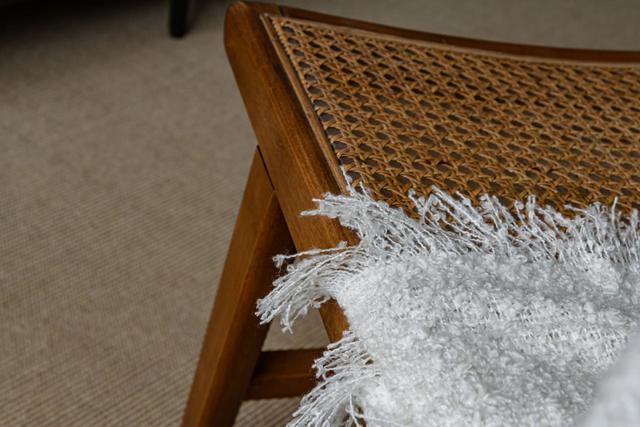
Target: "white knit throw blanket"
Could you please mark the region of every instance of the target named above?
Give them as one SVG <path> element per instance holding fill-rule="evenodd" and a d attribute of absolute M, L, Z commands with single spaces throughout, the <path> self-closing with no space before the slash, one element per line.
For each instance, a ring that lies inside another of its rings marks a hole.
<path fill-rule="evenodd" d="M 460 195 L 453 197 L 435 188 L 428 198 L 412 197 L 421 220 L 411 219 L 401 210 L 373 200 L 364 192 L 351 191 L 349 195 L 328 195 L 317 201 L 318 209 L 302 214 L 338 218 L 343 225 L 356 231 L 360 244 L 277 257 L 278 265 L 292 260 L 270 294 L 258 302 L 258 312 L 265 323 L 279 315 L 283 328 L 289 330 L 295 319 L 328 299 L 335 298 L 346 314 L 350 327 L 339 342 L 331 344 L 315 365 L 320 384 L 303 399 L 289 426 L 365 425 L 370 426 L 429 426 L 602 425 L 604 419 L 612 425 L 639 425 L 640 339 L 601 387 L 601 394 L 596 386 L 621 353 L 640 316 L 640 244 L 637 212 L 623 219 L 616 209 L 595 204 L 568 218 L 548 207 L 538 207 L 533 196 L 510 211 L 495 198 L 484 196 L 477 207 Z"/>

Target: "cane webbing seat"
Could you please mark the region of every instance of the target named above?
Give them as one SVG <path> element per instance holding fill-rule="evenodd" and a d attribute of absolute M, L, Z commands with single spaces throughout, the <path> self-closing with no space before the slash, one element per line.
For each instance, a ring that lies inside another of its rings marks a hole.
<path fill-rule="evenodd" d="M 640 68 L 634 65 L 599 64 L 512 56 L 484 51 L 452 47 L 308 21 L 271 16 L 264 22 L 273 27 L 279 44 L 291 65 L 290 77 L 296 81 L 323 130 L 322 138 L 330 145 L 340 166 L 356 185 L 363 184 L 375 197 L 394 205 L 410 208 L 407 191 L 421 189 L 427 194 L 433 184 L 449 192 L 460 192 L 473 198 L 484 193 L 496 195 L 509 205 L 534 193 L 540 202 L 562 209 L 565 204 L 583 207 L 595 201 L 611 203 L 616 196 L 622 208 L 638 207 L 636 193 L 640 178 Z"/>
<path fill-rule="evenodd" d="M 236 3 L 229 8 L 225 22 L 225 47 L 258 143 L 184 417 L 184 426 L 231 426 L 243 398 L 289 397 L 305 393 L 316 381 L 310 366 L 322 349 L 260 353 L 267 327 L 258 325 L 255 300 L 266 296 L 278 271 L 272 264 L 273 255 L 315 248 L 331 248 L 342 241 L 357 244 L 357 236 L 333 218 L 299 215 L 314 206 L 313 199 L 327 192 L 347 192 L 349 179 L 355 188 L 365 188 L 372 197 L 411 212 L 410 189 L 426 197 L 434 185 L 449 193 L 459 192 L 473 200 L 484 193 L 499 197 L 506 206 L 535 194 L 539 204 L 550 204 L 566 214 L 565 205 L 584 207 L 596 201 L 609 204 L 615 200 L 624 212 L 640 205 L 640 53 L 544 48 L 465 39 L 394 28 L 275 5 Z M 330 301 L 319 307 L 329 339 L 338 341 L 349 325 L 336 303 Z"/>

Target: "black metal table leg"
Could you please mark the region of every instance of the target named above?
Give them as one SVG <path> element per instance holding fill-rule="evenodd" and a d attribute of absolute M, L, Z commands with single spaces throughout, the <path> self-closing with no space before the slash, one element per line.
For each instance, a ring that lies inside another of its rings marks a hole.
<path fill-rule="evenodd" d="M 187 24 L 189 5 L 189 0 L 170 0 L 169 25 L 169 31 L 172 36 L 178 38 L 183 37 L 187 30 Z"/>

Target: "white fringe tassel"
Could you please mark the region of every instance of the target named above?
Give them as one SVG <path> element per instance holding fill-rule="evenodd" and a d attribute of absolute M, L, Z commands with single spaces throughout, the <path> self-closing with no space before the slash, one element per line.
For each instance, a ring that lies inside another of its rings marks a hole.
<path fill-rule="evenodd" d="M 321 215 L 339 219 L 342 225 L 355 231 L 360 240 L 358 245 L 348 248 L 344 242 L 332 249 L 312 250 L 289 256 L 279 256 L 274 259 L 279 267 L 289 260 L 285 275 L 274 281 L 274 289 L 266 298 L 259 300 L 257 313 L 264 324 L 279 316 L 282 328 L 289 331 L 296 318 L 336 295 L 338 290 L 348 285 L 352 278 L 369 267 L 418 255 L 425 256 L 436 251 L 453 254 L 476 252 L 507 257 L 520 257 L 528 262 L 555 261 L 569 268 L 592 269 L 602 267 L 602 260 L 638 265 L 640 249 L 638 227 L 638 214 L 635 209 L 624 221 L 614 202 L 610 208 L 595 204 L 585 209 L 568 208 L 575 212 L 575 216 L 569 219 L 551 208 L 537 206 L 535 197 L 529 197 L 525 203 L 515 203 L 513 214 L 494 197 L 482 196 L 477 207 L 459 193 L 454 197 L 434 187 L 428 199 L 410 194 L 420 219 L 409 218 L 401 209 L 389 207 L 386 203 L 374 200 L 363 190 L 359 192 L 353 189 L 346 195 L 327 194 L 316 200 L 317 208 L 302 215 Z M 358 394 L 365 382 L 376 380 L 376 366 L 356 337 L 348 331 L 342 340 L 330 346 L 315 366 L 321 383 L 304 398 L 289 426 L 325 426 L 362 424 L 362 416 L 358 408 Z"/>
<path fill-rule="evenodd" d="M 319 383 L 313 390 L 304 397 L 299 407 L 293 414 L 293 420 L 287 425 L 292 426 L 329 426 L 336 425 L 357 426 L 364 425 L 357 400 L 358 393 L 362 385 L 375 378 L 377 374 L 376 369 L 363 346 L 353 334 L 347 331 L 340 340 L 329 345 L 321 358 L 317 359 L 314 365 Z"/>

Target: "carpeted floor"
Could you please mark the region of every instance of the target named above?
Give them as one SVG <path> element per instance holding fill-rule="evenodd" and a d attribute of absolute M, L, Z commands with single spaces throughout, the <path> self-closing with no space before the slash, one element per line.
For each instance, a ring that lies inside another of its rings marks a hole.
<path fill-rule="evenodd" d="M 253 136 L 224 55 L 221 30 L 226 1 L 201 2 L 193 31 L 182 41 L 170 40 L 165 33 L 166 1 L 143 0 L 112 2 L 39 2 L 0 7 L 0 423 L 4 426 L 177 426 L 181 416 L 254 145 Z M 438 32 L 503 40 L 584 47 L 640 49 L 640 8 L 634 1 L 601 3 L 596 1 L 538 2 L 495 0 L 488 2 L 435 0 L 431 1 L 352 0 L 315 2 L 310 0 L 285 2 L 303 7 Z M 237 425 L 282 426 L 296 400 L 245 403 Z M 317 346 L 326 340 L 315 315 L 306 321 L 295 338 L 270 334 L 268 347 Z"/>

